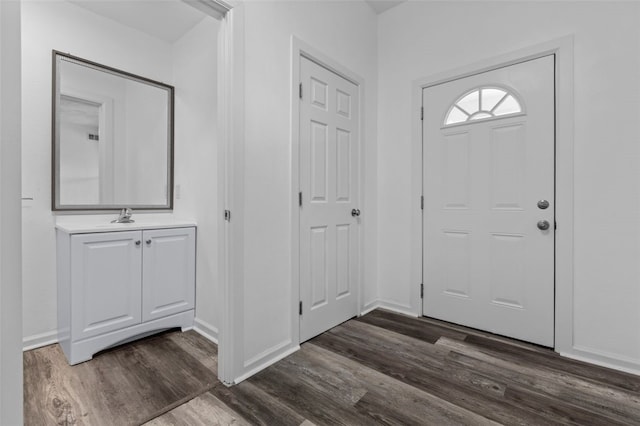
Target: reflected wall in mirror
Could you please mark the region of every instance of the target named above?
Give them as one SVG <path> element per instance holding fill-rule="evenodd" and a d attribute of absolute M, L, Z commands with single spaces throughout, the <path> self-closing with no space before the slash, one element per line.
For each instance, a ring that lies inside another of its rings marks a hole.
<path fill-rule="evenodd" d="M 172 86 L 53 50 L 53 167 L 52 210 L 105 210 L 129 207 L 135 209 L 171 209 L 173 202 L 173 118 L 174 90 Z"/>

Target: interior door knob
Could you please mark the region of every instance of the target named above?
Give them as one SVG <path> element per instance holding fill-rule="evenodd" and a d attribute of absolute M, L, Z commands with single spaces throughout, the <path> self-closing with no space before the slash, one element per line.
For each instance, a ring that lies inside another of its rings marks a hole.
<path fill-rule="evenodd" d="M 359 209 L 352 209 L 351 214 L 354 217 L 359 217 L 361 212 L 360 211 Z"/>
<path fill-rule="evenodd" d="M 550 225 L 550 223 L 546 220 L 542 220 L 537 222 L 537 227 L 541 230 L 545 230 L 549 229 Z"/>

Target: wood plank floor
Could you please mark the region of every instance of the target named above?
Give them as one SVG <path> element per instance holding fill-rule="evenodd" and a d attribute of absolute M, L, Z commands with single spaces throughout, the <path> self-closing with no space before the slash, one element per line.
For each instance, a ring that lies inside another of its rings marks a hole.
<path fill-rule="evenodd" d="M 206 392 L 217 383 L 217 347 L 191 330 L 185 333 L 173 332 L 157 335 L 115 348 L 97 355 L 93 360 L 69 367 L 60 346 L 52 345 L 24 353 L 24 416 L 26 425 L 130 425 L 143 423 Z"/>
<path fill-rule="evenodd" d="M 301 350 L 230 389 L 217 382 L 181 406 L 178 400 L 165 406 L 164 413 L 146 423 L 154 426 L 172 425 L 362 425 L 385 424 L 412 425 L 568 425 L 640 425 L 640 377 L 563 358 L 547 349 L 424 318 L 411 318 L 378 309 L 363 317 L 349 321 L 303 344 Z M 74 414 L 77 424 L 110 424 L 99 417 L 114 410 L 107 405 L 114 402 L 112 397 L 94 407 L 95 400 L 74 392 L 52 404 L 51 397 L 25 405 L 28 424 L 66 424 L 47 422 L 37 404 L 42 403 L 55 415 L 67 404 L 71 413 L 85 413 L 84 417 Z M 215 347 L 196 334 L 174 333 L 156 338 L 189 344 L 184 349 L 208 371 L 215 370 Z M 40 398 L 48 394 L 39 388 L 60 389 L 75 379 L 55 376 L 36 386 Z M 145 407 L 121 406 L 121 410 L 128 414 Z M 24 369 L 43 370 L 38 359 Z M 143 416 L 138 416 L 121 424 L 137 424 Z M 158 404 L 149 402 L 148 414 L 157 410 Z M 26 382 L 25 395 L 34 382 Z M 39 414 L 35 418 L 27 415 L 32 411 Z M 102 390 L 94 387 L 93 392 L 101 394 Z M 57 415 L 54 419 L 64 419 L 64 415 Z M 171 348 L 181 354 L 182 348 Z M 169 376 L 162 380 L 174 380 Z"/>

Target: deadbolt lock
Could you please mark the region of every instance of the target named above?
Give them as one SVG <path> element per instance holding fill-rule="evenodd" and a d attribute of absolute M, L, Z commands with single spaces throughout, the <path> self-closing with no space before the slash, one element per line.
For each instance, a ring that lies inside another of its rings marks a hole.
<path fill-rule="evenodd" d="M 537 206 L 539 209 L 543 209 L 543 210 L 548 208 L 550 204 L 549 205 L 549 201 L 545 200 L 541 200 L 537 202 Z"/>

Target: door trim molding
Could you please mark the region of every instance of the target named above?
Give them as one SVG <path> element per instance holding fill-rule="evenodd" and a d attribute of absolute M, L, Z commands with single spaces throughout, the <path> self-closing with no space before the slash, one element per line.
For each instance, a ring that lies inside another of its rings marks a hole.
<path fill-rule="evenodd" d="M 364 79 L 333 59 L 292 34 L 291 39 L 291 124 L 290 129 L 291 151 L 291 192 L 290 196 L 292 232 L 291 247 L 291 316 L 291 334 L 293 342 L 300 342 L 300 326 L 299 311 L 300 289 L 300 211 L 298 203 L 298 194 L 300 190 L 299 127 L 300 104 L 299 99 L 300 67 L 300 58 L 304 57 L 355 84 L 358 88 L 359 100 L 359 137 L 357 142 L 358 148 L 358 174 L 359 178 L 358 189 L 358 202 L 360 206 L 364 206 L 364 172 L 365 168 L 364 159 L 365 155 L 364 138 L 365 131 L 364 100 L 365 87 Z M 364 246 L 364 234 L 367 212 L 364 211 L 358 229 L 358 240 L 359 244 L 358 253 L 357 313 L 359 316 L 363 309 Z"/>
<path fill-rule="evenodd" d="M 422 211 L 420 207 L 420 197 L 422 193 L 422 175 L 423 171 L 422 158 L 422 121 L 420 115 L 420 109 L 422 105 L 422 90 L 428 87 L 503 67 L 550 55 L 555 55 L 555 100 L 556 104 L 555 119 L 556 124 L 555 167 L 556 171 L 555 182 L 556 209 L 555 215 L 558 226 L 555 236 L 555 323 L 554 330 L 555 352 L 574 353 L 573 330 L 574 240 L 574 213 L 573 209 L 574 177 L 574 79 L 573 75 L 574 41 L 573 34 L 563 37 L 454 69 L 414 81 L 412 85 L 412 195 L 413 205 L 411 218 L 413 231 L 411 245 L 411 282 L 416 284 L 411 289 L 412 311 L 417 315 L 422 315 L 422 302 L 419 285 L 422 281 Z"/>
<path fill-rule="evenodd" d="M 244 293 L 244 261 L 243 257 L 244 245 L 244 149 L 245 145 L 244 124 L 244 53 L 244 6 L 240 4 L 227 12 L 221 20 L 218 36 L 218 115 L 219 123 L 217 200 L 218 204 L 217 218 L 218 236 L 218 279 L 220 283 L 219 301 L 212 301 L 219 311 L 218 350 L 218 377 L 220 381 L 230 386 L 243 371 L 242 355 L 244 351 L 243 297 Z M 223 210 L 233 211 L 233 222 L 224 220 Z"/>

